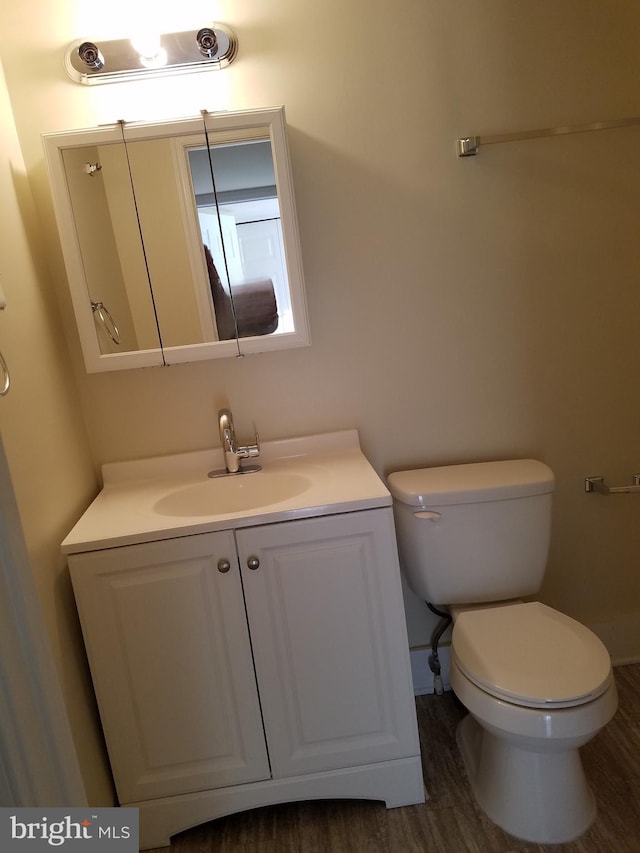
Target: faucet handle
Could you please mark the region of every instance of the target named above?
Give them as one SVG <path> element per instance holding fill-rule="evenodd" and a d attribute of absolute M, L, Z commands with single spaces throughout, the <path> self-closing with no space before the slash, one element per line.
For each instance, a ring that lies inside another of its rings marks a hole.
<path fill-rule="evenodd" d="M 255 444 L 251 445 L 242 446 L 237 448 L 237 455 L 243 458 L 251 458 L 258 457 L 260 453 L 259 436 L 256 430 L 255 439 Z"/>

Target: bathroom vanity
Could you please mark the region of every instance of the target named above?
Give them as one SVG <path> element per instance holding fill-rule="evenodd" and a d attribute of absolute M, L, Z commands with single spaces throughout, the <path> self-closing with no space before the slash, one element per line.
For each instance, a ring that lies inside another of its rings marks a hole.
<path fill-rule="evenodd" d="M 221 449 L 103 466 L 104 488 L 64 542 L 109 755 L 120 803 L 140 809 L 140 848 L 169 845 L 172 833 L 225 814 L 284 801 L 348 797 L 384 800 L 388 808 L 425 801 L 405 622 L 390 495 L 360 450 L 356 431 L 266 443 L 261 449 L 262 472 L 209 479 L 206 473 L 221 466 Z"/>

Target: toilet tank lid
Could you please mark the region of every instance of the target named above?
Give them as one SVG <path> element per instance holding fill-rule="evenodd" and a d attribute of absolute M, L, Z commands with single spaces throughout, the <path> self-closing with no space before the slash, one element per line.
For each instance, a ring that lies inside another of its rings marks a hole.
<path fill-rule="evenodd" d="M 388 476 L 388 487 L 394 498 L 410 506 L 421 506 L 448 505 L 510 499 L 551 493 L 554 488 L 554 475 L 550 468 L 542 462 L 530 459 L 513 460 L 463 464 L 395 472 Z"/>

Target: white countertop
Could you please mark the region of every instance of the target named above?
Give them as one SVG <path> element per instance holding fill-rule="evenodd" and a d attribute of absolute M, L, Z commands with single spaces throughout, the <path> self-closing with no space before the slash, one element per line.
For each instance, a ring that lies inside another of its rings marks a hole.
<path fill-rule="evenodd" d="M 63 553 L 70 554 L 201 533 L 353 511 L 391 505 L 390 493 L 361 451 L 356 429 L 263 443 L 257 462 L 263 466 L 261 472 L 233 476 L 232 488 L 261 494 L 269 491 L 269 482 L 298 485 L 290 493 L 240 511 L 220 511 L 208 515 L 205 506 L 195 515 L 189 495 L 199 496 L 219 487 L 223 489 L 230 478 L 210 479 L 207 472 L 224 466 L 221 448 L 127 462 L 110 463 L 102 467 L 104 487 L 62 543 Z"/>

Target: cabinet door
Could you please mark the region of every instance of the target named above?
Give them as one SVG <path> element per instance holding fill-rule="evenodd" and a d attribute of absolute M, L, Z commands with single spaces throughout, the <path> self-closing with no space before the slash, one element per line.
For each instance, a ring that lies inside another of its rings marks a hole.
<path fill-rule="evenodd" d="M 120 802 L 130 802 L 266 778 L 270 777 L 233 534 L 226 531 L 71 556 L 69 563 L 98 703 Z M 230 563 L 229 571 L 219 571 L 219 560 Z"/>
<path fill-rule="evenodd" d="M 246 602 L 269 753 L 274 778 L 419 754 L 408 646 L 393 522 L 390 510 L 382 509 L 236 530 Z"/>

